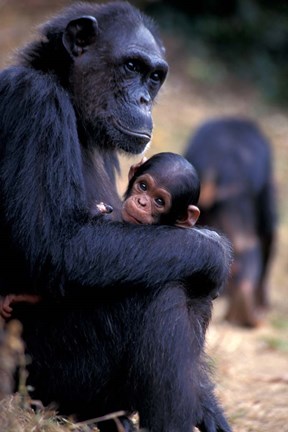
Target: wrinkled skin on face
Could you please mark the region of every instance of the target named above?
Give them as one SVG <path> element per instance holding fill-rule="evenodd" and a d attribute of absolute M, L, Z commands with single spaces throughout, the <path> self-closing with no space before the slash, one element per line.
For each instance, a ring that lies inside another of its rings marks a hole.
<path fill-rule="evenodd" d="M 152 176 L 146 173 L 137 178 L 134 183 L 130 194 L 123 204 L 122 211 L 122 219 L 127 222 L 141 224 L 159 224 L 161 221 L 161 216 L 168 213 L 171 208 L 172 202 L 171 193 L 162 187 L 160 187 Z"/>
<path fill-rule="evenodd" d="M 64 35 L 64 44 L 73 59 L 73 64 L 69 81 L 76 110 L 85 128 L 97 142 L 101 142 L 104 147 L 136 154 L 142 152 L 151 140 L 153 127 L 152 114 L 152 106 L 155 98 L 166 77 L 168 68 L 167 64 L 163 57 L 163 50 L 152 34 L 143 24 L 139 24 L 127 27 L 106 16 L 100 15 L 97 20 L 92 17 L 84 17 L 69 24 Z M 79 46 L 79 38 L 84 36 L 85 47 Z M 98 139 L 100 133 L 101 141 Z"/>

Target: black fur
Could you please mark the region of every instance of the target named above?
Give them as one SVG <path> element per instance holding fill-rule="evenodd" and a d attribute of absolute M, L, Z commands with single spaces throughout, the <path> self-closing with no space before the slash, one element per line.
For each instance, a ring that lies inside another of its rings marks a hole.
<path fill-rule="evenodd" d="M 248 118 L 230 117 L 219 117 L 205 122 L 197 129 L 188 142 L 185 156 L 195 167 L 202 183 L 202 192 L 206 182 L 214 187 L 214 196 L 209 204 L 200 199 L 201 213 L 198 224 L 215 228 L 226 234 L 230 239 L 234 248 L 235 256 L 235 267 L 229 282 L 229 306 L 227 314 L 227 319 L 241 325 L 256 326 L 258 319 L 258 310 L 268 307 L 269 301 L 267 289 L 267 274 L 274 246 L 277 220 L 277 208 L 275 187 L 273 175 L 273 158 L 271 145 L 256 123 Z M 241 289 L 248 282 L 251 286 L 251 293 L 247 294 L 247 289 Z"/>
<path fill-rule="evenodd" d="M 152 126 L 150 112 L 153 101 L 165 77 L 167 67 L 163 57 L 163 49 L 153 24 L 128 4 L 119 2 L 102 6 L 80 4 L 66 11 L 43 27 L 41 39 L 33 43 L 21 53 L 17 64 L 0 74 L 0 134 L 1 250 L 0 269 L 2 294 L 27 292 L 41 294 L 43 301 L 37 305 L 15 305 L 15 316 L 22 321 L 27 351 L 31 357 L 28 382 L 34 387 L 33 398 L 39 398 L 46 404 L 55 401 L 61 413 L 75 413 L 80 418 L 93 417 L 117 410 L 139 411 L 141 426 L 152 431 L 191 432 L 193 425 L 201 424 L 201 431 L 230 431 L 215 398 L 202 355 L 205 333 L 210 318 L 212 298 L 226 280 L 230 259 L 230 251 L 226 240 L 207 230 L 185 230 L 163 226 L 134 226 L 111 220 L 111 216 L 89 218 L 90 203 L 103 201 L 114 207 L 113 216 L 121 204 L 115 186 L 115 171 L 118 165 L 116 150 L 138 153 L 145 148 Z M 126 135 L 116 123 L 120 121 L 136 133 Z M 146 30 L 136 37 L 137 30 L 148 29 L 154 37 L 145 38 Z M 130 50 L 134 50 L 132 60 L 141 60 L 140 65 L 129 62 Z M 81 26 L 80 33 L 74 41 L 73 35 Z M 62 40 L 63 31 L 66 35 L 65 50 Z M 103 425 L 103 429 L 112 430 L 112 425 Z"/>

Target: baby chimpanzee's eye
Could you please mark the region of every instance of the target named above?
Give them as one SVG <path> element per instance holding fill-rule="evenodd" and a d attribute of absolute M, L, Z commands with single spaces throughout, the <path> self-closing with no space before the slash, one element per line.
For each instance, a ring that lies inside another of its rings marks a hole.
<path fill-rule="evenodd" d="M 155 199 L 156 204 L 161 207 L 164 207 L 165 203 L 164 199 L 163 199 L 159 197 Z"/>
<path fill-rule="evenodd" d="M 145 182 L 141 182 L 140 181 L 139 186 L 142 191 L 146 191 L 147 189 L 147 184 Z"/>

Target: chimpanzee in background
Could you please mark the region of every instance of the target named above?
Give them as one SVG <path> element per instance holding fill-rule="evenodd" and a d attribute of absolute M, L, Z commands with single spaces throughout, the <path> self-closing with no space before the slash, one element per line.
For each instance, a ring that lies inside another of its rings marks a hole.
<path fill-rule="evenodd" d="M 119 410 L 139 411 L 140 426 L 154 432 L 190 432 L 196 424 L 202 431 L 210 432 L 230 430 L 213 392 L 213 388 L 201 357 L 204 323 L 211 310 L 212 296 L 226 281 L 231 258 L 229 243 L 209 230 L 185 229 L 168 226 L 127 224 L 119 220 L 121 203 L 115 186 L 115 171 L 118 167 L 117 150 L 133 154 L 142 153 L 150 140 L 153 127 L 151 113 L 153 102 L 166 76 L 168 67 L 164 57 L 164 50 L 153 22 L 124 1 L 100 5 L 80 3 L 61 13 L 41 28 L 41 37 L 26 47 L 19 55 L 16 65 L 0 73 L 0 235 L 1 239 L 0 290 L 2 295 L 27 293 L 40 295 L 44 301 L 34 305 L 21 303 L 15 306 L 15 315 L 23 324 L 23 336 L 30 359 L 28 383 L 34 388 L 33 397 L 41 399 L 45 405 L 55 400 L 61 414 L 75 414 L 80 420 Z M 115 210 L 109 215 L 91 218 L 89 212 L 93 202 L 108 202 Z M 121 420 L 127 431 L 134 429 L 128 418 Z M 101 431 L 112 431 L 114 424 L 102 423 Z"/>
<path fill-rule="evenodd" d="M 195 167 L 200 177 L 201 185 L 201 192 L 199 204 L 201 215 L 198 223 L 216 228 L 226 234 L 231 241 L 235 252 L 235 260 L 227 291 L 229 302 L 226 320 L 240 325 L 253 327 L 259 324 L 262 315 L 268 305 L 268 299 L 266 283 L 268 266 L 270 262 L 275 237 L 276 217 L 276 203 L 272 169 L 272 157 L 270 145 L 255 122 L 244 118 L 225 117 L 212 119 L 203 123 L 192 136 L 186 149 L 185 156 Z"/>

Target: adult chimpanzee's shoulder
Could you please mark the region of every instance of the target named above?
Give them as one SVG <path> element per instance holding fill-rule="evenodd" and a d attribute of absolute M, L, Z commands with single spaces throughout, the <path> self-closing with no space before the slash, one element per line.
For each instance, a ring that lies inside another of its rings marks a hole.
<path fill-rule="evenodd" d="M 6 69 L 5 69 L 0 72 L 0 89 L 3 98 L 9 92 L 13 92 L 14 90 L 18 92 L 21 88 L 24 89 L 23 84 L 30 74 L 31 71 L 27 68 L 20 66 L 12 66 Z"/>
<path fill-rule="evenodd" d="M 17 99 L 17 103 L 21 103 L 21 99 L 26 96 L 31 97 L 37 97 L 45 103 L 48 101 L 42 98 L 52 93 L 56 93 L 60 92 L 62 97 L 64 92 L 56 77 L 50 74 L 46 74 L 33 68 L 20 65 L 10 67 L 1 71 L 0 76 L 0 87 L 1 97 L 10 96 L 13 94 L 18 95 Z"/>
<path fill-rule="evenodd" d="M 19 65 L 11 67 L 4 70 L 0 73 L 0 104 L 1 122 L 6 129 L 13 128 L 13 124 L 19 123 L 19 120 L 28 117 L 33 121 L 37 118 L 41 118 L 48 109 L 50 118 L 54 110 L 56 117 L 58 108 L 62 106 L 62 111 L 67 111 L 73 113 L 70 100 L 66 92 L 59 83 L 57 77 L 49 75 L 31 68 Z M 22 125 L 29 127 L 30 122 L 26 121 Z"/>

